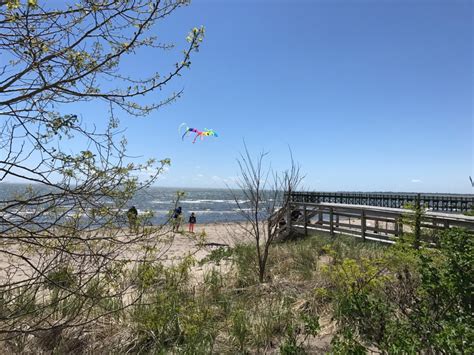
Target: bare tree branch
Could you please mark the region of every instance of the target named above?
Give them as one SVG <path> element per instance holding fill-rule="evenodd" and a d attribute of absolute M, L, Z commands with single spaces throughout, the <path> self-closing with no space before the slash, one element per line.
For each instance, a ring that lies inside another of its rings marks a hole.
<path fill-rule="evenodd" d="M 137 116 L 144 116 L 181 96 L 181 91 L 166 93 L 166 86 L 190 67 L 192 53 L 198 50 L 204 34 L 204 28 L 193 28 L 186 38 L 185 46 L 178 59 L 161 73 L 143 73 L 143 78 L 128 74 L 121 61 L 146 47 L 156 52 L 173 49 L 173 44 L 158 42 L 155 25 L 189 2 L 181 0 L 83 0 L 67 2 L 28 1 L 0 1 L 0 188 L 0 341 L 43 331 L 79 327 L 135 304 L 142 297 L 132 278 L 124 279 L 136 265 L 154 261 L 166 252 L 170 239 L 166 227 L 147 227 L 150 213 L 140 215 L 134 228 L 130 228 L 125 213 L 131 198 L 140 190 L 149 187 L 170 163 L 168 159 L 135 163 L 128 155 L 116 111 Z M 97 117 L 97 124 L 87 126 L 78 112 L 69 112 L 71 103 L 86 103 L 91 101 L 105 103 L 109 110 L 109 117 Z M 3 182 L 13 180 L 28 184 L 16 193 L 6 194 Z M 143 98 L 158 91 L 164 94 L 161 98 L 146 102 Z M 143 181 L 137 177 L 143 171 L 151 172 L 149 178 Z"/>
<path fill-rule="evenodd" d="M 270 247 L 279 235 L 280 231 L 279 224 L 285 217 L 285 212 L 289 205 L 289 197 L 291 192 L 296 190 L 302 179 L 299 166 L 295 164 L 290 149 L 291 167 L 287 170 L 280 173 L 273 171 L 270 167 L 266 168 L 264 164 L 269 153 L 263 152 L 253 159 L 244 141 L 244 151 L 238 160 L 240 175 L 238 182 L 239 191 L 247 201 L 241 204 L 240 198 L 234 193 L 234 200 L 241 214 L 245 218 L 245 223 L 239 223 L 239 227 L 253 240 L 256 249 L 257 261 L 259 272 L 259 281 L 264 283 L 267 262 L 269 255 Z"/>

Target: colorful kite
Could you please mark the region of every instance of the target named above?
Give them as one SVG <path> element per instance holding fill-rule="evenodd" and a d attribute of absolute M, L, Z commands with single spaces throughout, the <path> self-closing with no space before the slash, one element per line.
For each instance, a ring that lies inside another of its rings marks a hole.
<path fill-rule="evenodd" d="M 195 128 L 191 128 L 186 125 L 186 123 L 182 123 L 179 127 L 178 131 L 179 131 L 180 135 L 184 127 L 185 128 L 184 132 L 182 135 L 182 140 L 184 140 L 184 138 L 187 134 L 191 132 L 196 134 L 194 138 L 193 143 L 195 143 L 198 137 L 201 137 L 201 140 L 203 140 L 204 136 L 211 136 L 218 137 L 218 135 L 214 130 L 205 128 L 203 131 L 201 131 Z"/>

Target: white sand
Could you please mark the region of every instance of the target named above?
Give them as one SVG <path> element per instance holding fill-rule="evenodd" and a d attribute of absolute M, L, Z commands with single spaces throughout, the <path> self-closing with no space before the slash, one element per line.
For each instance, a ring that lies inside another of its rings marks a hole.
<path fill-rule="evenodd" d="M 234 246 L 238 243 L 248 240 L 245 236 L 242 229 L 236 223 L 215 223 L 211 224 L 196 225 L 193 233 L 187 232 L 187 225 L 180 229 L 180 233 L 174 233 L 172 243 L 169 249 L 166 253 L 167 259 L 178 259 L 191 254 L 200 259 L 209 253 L 213 248 L 217 248 L 223 246 Z"/>

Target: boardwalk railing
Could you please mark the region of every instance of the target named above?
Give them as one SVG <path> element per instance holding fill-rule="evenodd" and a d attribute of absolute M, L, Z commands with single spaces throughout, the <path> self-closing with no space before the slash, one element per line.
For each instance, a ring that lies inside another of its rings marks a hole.
<path fill-rule="evenodd" d="M 411 226 L 403 224 L 404 220 L 414 212 L 410 210 L 383 207 L 330 203 L 305 203 L 291 202 L 290 207 L 291 211 L 286 212 L 285 230 L 287 234 L 294 230 L 306 234 L 312 230 L 329 232 L 331 235 L 342 234 L 359 237 L 363 240 L 373 240 L 382 242 L 391 243 L 404 232 L 410 231 Z M 462 227 L 474 232 L 474 217 L 457 214 L 428 211 L 423 214 L 421 221 L 421 228 L 433 232 L 437 230 L 453 227 Z"/>
<path fill-rule="evenodd" d="M 402 208 L 408 204 L 414 204 L 418 200 L 422 206 L 434 211 L 442 211 L 465 212 L 474 209 L 474 195 L 452 195 L 430 194 L 403 193 L 399 194 L 395 193 L 386 194 L 380 193 L 328 192 L 291 192 L 291 202 L 318 203 L 335 203 L 361 205 L 395 208 Z"/>

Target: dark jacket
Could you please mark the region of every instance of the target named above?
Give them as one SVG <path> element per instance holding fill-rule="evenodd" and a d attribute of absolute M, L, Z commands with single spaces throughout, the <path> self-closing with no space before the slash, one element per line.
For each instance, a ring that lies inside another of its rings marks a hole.
<path fill-rule="evenodd" d="M 138 213 L 138 212 L 135 206 L 132 206 L 127 212 L 127 216 L 130 218 L 137 217 Z"/>
<path fill-rule="evenodd" d="M 176 209 L 175 209 L 173 217 L 174 218 L 176 219 L 177 218 L 181 215 L 182 211 L 183 210 L 179 207 Z"/>
<path fill-rule="evenodd" d="M 194 216 L 190 216 L 189 219 L 189 223 L 191 224 L 195 224 L 196 222 L 196 217 Z"/>

